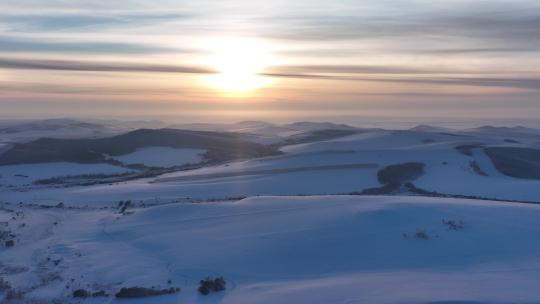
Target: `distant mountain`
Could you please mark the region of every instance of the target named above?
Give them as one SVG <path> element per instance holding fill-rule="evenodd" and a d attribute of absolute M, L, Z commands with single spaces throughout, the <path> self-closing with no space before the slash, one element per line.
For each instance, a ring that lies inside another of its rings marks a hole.
<path fill-rule="evenodd" d="M 343 124 L 339 124 L 328 122 L 296 122 L 294 123 L 284 125 L 284 127 L 300 131 L 306 131 L 327 130 L 354 130 L 358 128 Z"/>
<path fill-rule="evenodd" d="M 342 124 L 338 124 L 327 122 L 298 122 L 282 125 L 269 123 L 262 121 L 244 121 L 230 124 L 222 124 L 200 123 L 194 124 L 174 125 L 171 127 L 185 129 L 205 131 L 219 131 L 236 132 L 259 135 L 262 136 L 271 136 L 283 138 L 303 133 L 307 134 L 314 131 L 331 130 L 357 130 L 357 128 Z"/>
<path fill-rule="evenodd" d="M 128 133 L 111 137 L 94 139 L 63 139 L 43 138 L 32 142 L 15 144 L 10 149 L 0 156 L 0 165 L 64 161 L 68 162 L 89 163 L 107 162 L 106 155 L 116 156 L 131 153 L 142 147 L 162 147 L 207 149 L 205 156 L 207 160 L 216 161 L 222 161 L 243 158 L 257 157 L 280 154 L 277 149 L 259 144 L 246 141 L 243 135 L 231 133 L 168 129 L 140 129 Z"/>
<path fill-rule="evenodd" d="M 87 129 L 93 131 L 100 131 L 106 128 L 102 125 L 80 121 L 69 119 L 50 119 L 44 120 L 27 122 L 5 127 L 0 129 L 0 134 L 8 134 L 21 132 L 36 131 L 56 131 L 64 129 Z"/>
<path fill-rule="evenodd" d="M 427 125 L 423 125 L 421 124 L 409 129 L 410 131 L 421 132 L 432 132 L 436 133 L 445 132 L 449 132 L 453 131 L 452 129 L 434 126 Z"/>
<path fill-rule="evenodd" d="M 535 129 L 521 126 L 509 127 L 482 126 L 482 127 L 467 129 L 463 132 L 472 133 L 478 133 L 486 135 L 504 137 L 521 137 L 540 136 L 540 129 Z"/>
<path fill-rule="evenodd" d="M 258 129 L 277 126 L 274 124 L 262 121 L 241 121 L 230 125 L 234 128 L 241 129 Z"/>
<path fill-rule="evenodd" d="M 93 138 L 110 136 L 121 133 L 133 130 L 135 128 L 122 126 L 113 123 L 93 121 L 91 122 L 72 119 L 48 119 L 46 120 L 24 121 L 3 121 L 0 127 L 0 141 L 9 143 L 26 142 L 45 137 L 50 138 Z"/>
<path fill-rule="evenodd" d="M 170 128 L 183 129 L 193 130 L 200 131 L 219 131 L 236 132 L 258 134 L 260 133 L 259 130 L 276 127 L 276 125 L 270 123 L 259 121 L 242 121 L 244 122 L 230 123 L 232 124 L 212 123 L 204 123 L 182 124 L 171 125 Z"/>
<path fill-rule="evenodd" d="M 78 119 L 62 118 L 57 119 L 15 121 L 5 120 L 0 121 L 0 142 L 9 143 L 16 143 L 27 142 L 42 138 L 95 138 L 108 137 L 140 129 L 154 129 L 165 128 L 168 124 L 160 121 L 152 120 L 148 121 L 144 120 L 123 121 L 117 120 L 95 119 L 86 119 L 82 120 Z"/>

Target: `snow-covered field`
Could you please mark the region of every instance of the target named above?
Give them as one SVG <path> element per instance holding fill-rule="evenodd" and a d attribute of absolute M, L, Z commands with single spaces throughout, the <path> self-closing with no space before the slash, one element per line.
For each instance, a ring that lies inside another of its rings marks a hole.
<path fill-rule="evenodd" d="M 15 204 L 2 206 L 15 212 L 0 211 L 0 221 L 6 221 L 17 237 L 14 248 L 0 249 L 0 273 L 13 289 L 24 292 L 24 299 L 79 303 L 292 303 L 404 303 L 417 304 L 440 303 L 540 303 L 540 239 L 533 236 L 540 235 L 540 205 L 452 199 L 407 197 L 321 196 L 316 197 L 256 197 L 233 202 L 178 204 L 128 209 L 128 214 L 122 215 L 115 209 L 72 209 L 19 207 Z M 95 291 L 103 290 L 112 295 L 122 287 L 132 286 L 163 288 L 173 286 L 182 288 L 181 293 L 132 301 L 115 301 L 113 297 L 76 301 L 71 298 L 72 291 L 79 288 Z M 197 294 L 198 281 L 207 276 L 224 276 L 227 282 L 227 291 L 206 296 Z M 453 231 L 443 220 L 463 221 L 463 226 Z M 418 229 L 428 234 L 426 239 L 414 237 Z"/>
<path fill-rule="evenodd" d="M 125 164 L 142 164 L 151 167 L 170 167 L 200 163 L 203 159 L 203 154 L 207 151 L 203 149 L 190 149 L 188 148 L 180 149 L 165 147 L 144 147 L 132 153 L 120 156 L 110 157 Z"/>
<path fill-rule="evenodd" d="M 15 298 L 11 303 L 291 303 L 329 303 L 464 304 L 540 303 L 540 237 L 540 204 L 411 196 L 412 192 L 400 192 L 395 196 L 343 195 L 381 186 L 377 177 L 378 171 L 389 165 L 416 162 L 425 163 L 424 174 L 414 180 L 415 187 L 440 193 L 506 200 L 540 202 L 540 180 L 509 177 L 499 172 L 481 147 L 540 147 L 540 131 L 534 129 L 485 127 L 460 131 L 420 126 L 409 131 L 359 130 L 352 136 L 282 147 L 283 155 L 210 165 L 193 170 L 182 170 L 120 182 L 111 178 L 109 183 L 80 183 L 53 185 L 31 185 L 36 180 L 62 176 L 126 173 L 130 169 L 106 164 L 49 163 L 0 166 L 0 304 L 5 297 Z M 257 122 L 245 122 L 231 125 L 196 124 L 194 128 L 207 129 L 228 127 L 230 131 L 244 130 L 257 141 L 271 143 L 293 142 L 289 136 L 310 136 L 306 131 L 332 127 L 347 130 L 347 126 L 327 124 L 299 123 L 281 126 Z M 169 167 L 203 162 L 205 150 L 146 147 L 129 154 L 113 157 L 125 164 L 143 164 L 150 167 Z M 130 301 L 116 299 L 113 295 L 122 288 L 135 286 L 159 289 L 181 287 L 180 293 Z M 197 291 L 199 279 L 223 276 L 227 283 L 227 291 L 202 296 Z M 83 300 L 71 298 L 76 289 L 106 293 L 108 297 L 96 297 Z M 123 211 L 118 202 L 128 200 L 131 204 Z M 471 150 L 455 149 L 468 144 Z M 4 241 L 13 239 L 12 248 Z M 35 125 L 24 125 L 21 132 Z"/>
<path fill-rule="evenodd" d="M 21 165 L 14 165 L 0 166 L 0 187 L 12 185 L 16 186 L 29 185 L 37 180 L 50 178 L 52 177 L 71 176 L 89 174 L 119 174 L 134 171 L 121 167 L 115 166 L 108 164 L 84 164 L 61 162 L 55 162 L 53 163 L 27 164 Z"/>

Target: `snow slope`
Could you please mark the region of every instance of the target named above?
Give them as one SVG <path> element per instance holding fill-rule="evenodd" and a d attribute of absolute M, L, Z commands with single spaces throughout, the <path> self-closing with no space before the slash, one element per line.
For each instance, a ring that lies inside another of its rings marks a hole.
<path fill-rule="evenodd" d="M 14 229 L 19 236 L 14 248 L 0 250 L 1 271 L 12 286 L 27 293 L 27 299 L 70 301 L 69 295 L 73 289 L 105 290 L 112 294 L 122 287 L 138 286 L 165 288 L 168 280 L 183 290 L 180 294 L 137 301 L 116 301 L 111 298 L 97 298 L 87 303 L 273 303 L 291 304 L 308 303 L 397 303 L 401 304 L 454 303 L 540 303 L 540 239 L 531 236 L 540 234 L 540 205 L 434 198 L 402 197 L 321 196 L 316 197 L 257 197 L 235 202 L 176 204 L 127 210 L 133 214 L 121 215 L 110 209 L 36 209 L 28 207 L 4 206 L 24 212 L 24 217 L 9 221 L 10 227 L 17 227 L 24 222 L 28 226 Z M 227 281 L 227 291 L 205 297 L 198 295 L 196 290 L 199 279 L 209 276 L 224 276 Z M 464 229 L 450 230 L 441 220 L 464 220 Z M 425 230 L 429 239 L 416 239 L 413 235 L 419 229 Z M 0 211 L 0 222 L 10 217 L 5 211 Z"/>
<path fill-rule="evenodd" d="M 193 149 L 185 148 L 181 149 L 166 147 L 144 147 L 132 153 L 120 156 L 110 157 L 125 164 L 143 164 L 150 167 L 170 167 L 200 163 L 203 159 L 203 154 L 207 151 L 203 149 Z"/>
<path fill-rule="evenodd" d="M 14 165 L 0 166 L 0 187 L 11 185 L 20 186 L 30 184 L 37 180 L 55 177 L 80 175 L 87 174 L 119 174 L 134 171 L 128 169 L 108 164 L 85 164 L 62 162 L 54 162 L 52 163 L 26 164 L 22 165 Z"/>

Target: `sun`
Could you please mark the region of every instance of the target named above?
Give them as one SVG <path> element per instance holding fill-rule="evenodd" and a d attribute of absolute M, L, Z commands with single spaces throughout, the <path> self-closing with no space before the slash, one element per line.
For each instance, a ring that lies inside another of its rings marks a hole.
<path fill-rule="evenodd" d="M 236 96 L 245 94 L 266 86 L 270 83 L 269 78 L 260 75 L 271 62 L 268 48 L 260 41 L 255 39 L 241 38 L 225 38 L 213 42 L 211 46 L 212 51 L 207 63 L 218 73 L 209 76 L 207 79 L 208 84 L 212 87 L 230 95 Z"/>

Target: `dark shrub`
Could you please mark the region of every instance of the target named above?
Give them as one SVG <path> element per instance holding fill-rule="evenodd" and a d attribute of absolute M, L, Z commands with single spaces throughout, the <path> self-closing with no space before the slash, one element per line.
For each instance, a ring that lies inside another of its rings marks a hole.
<path fill-rule="evenodd" d="M 460 230 L 464 228 L 464 224 L 463 220 L 447 220 L 443 219 L 442 222 L 445 226 L 446 224 L 450 230 Z"/>
<path fill-rule="evenodd" d="M 102 290 L 92 293 L 92 297 L 106 297 L 109 295 L 103 290 Z"/>
<path fill-rule="evenodd" d="M 202 283 L 202 282 L 201 280 L 201 284 L 199 288 L 198 289 L 199 293 L 201 293 L 203 295 L 208 295 L 210 291 L 210 287 L 209 289 L 208 285 Z"/>
<path fill-rule="evenodd" d="M 425 240 L 429 238 L 429 237 L 425 230 L 419 229 L 415 232 L 414 236 L 416 239 L 420 239 Z"/>
<path fill-rule="evenodd" d="M 414 180 L 422 175 L 424 171 L 425 164 L 418 162 L 412 162 L 408 163 L 398 164 L 388 166 L 378 171 L 377 175 L 379 182 L 384 186 L 365 189 L 359 194 L 370 195 L 375 195 L 390 194 L 398 192 L 402 187 L 403 184 L 411 184 L 410 181 Z"/>
<path fill-rule="evenodd" d="M 8 281 L 7 281 L 0 277 L 0 291 L 5 291 L 11 288 L 11 287 Z"/>
<path fill-rule="evenodd" d="M 14 240 L 6 240 L 5 243 L 5 247 L 13 247 L 14 245 Z"/>
<path fill-rule="evenodd" d="M 5 296 L 5 300 L 11 300 L 15 302 L 17 302 L 24 299 L 24 292 L 16 290 L 10 289 L 6 292 Z"/>
<path fill-rule="evenodd" d="M 203 295 L 208 295 L 211 291 L 213 292 L 217 292 L 222 291 L 226 289 L 226 282 L 224 278 L 222 277 L 218 277 L 214 279 L 208 277 L 200 281 L 200 285 L 198 289 L 199 292 Z"/>
<path fill-rule="evenodd" d="M 150 295 L 150 293 L 154 290 L 150 289 L 141 287 L 131 287 L 129 288 L 122 288 L 115 296 L 118 298 L 135 298 L 146 297 Z"/>
<path fill-rule="evenodd" d="M 222 291 L 226 289 L 226 283 L 223 277 L 219 277 L 214 280 L 214 291 Z"/>
<path fill-rule="evenodd" d="M 180 292 L 180 288 L 175 288 L 173 287 L 166 289 L 157 290 L 148 288 L 140 287 L 130 287 L 128 288 L 123 288 L 117 293 L 116 293 L 115 297 L 120 298 L 140 298 L 152 296 L 156 296 L 168 294 L 172 294 Z"/>
<path fill-rule="evenodd" d="M 504 139 L 505 142 L 510 143 L 519 143 L 519 141 L 511 139 Z"/>
<path fill-rule="evenodd" d="M 482 144 L 478 143 L 471 143 L 473 144 L 468 144 L 460 145 L 455 147 L 458 152 L 464 155 L 468 156 L 472 156 L 473 154 L 473 150 L 477 148 L 481 148 L 482 146 Z"/>
<path fill-rule="evenodd" d="M 83 289 L 78 289 L 74 291 L 73 292 L 73 297 L 76 298 L 85 298 L 90 296 L 90 293 L 87 291 Z"/>
<path fill-rule="evenodd" d="M 425 165 L 419 162 L 411 162 L 407 163 L 392 165 L 388 166 L 380 170 L 377 174 L 378 179 L 381 184 L 399 184 L 416 179 L 424 173 L 424 169 Z"/>
<path fill-rule="evenodd" d="M 368 195 L 378 195 L 391 194 L 395 192 L 400 189 L 400 184 L 398 183 L 390 183 L 392 184 L 387 184 L 383 186 L 379 187 L 370 188 L 364 189 L 361 193 L 361 194 Z"/>
<path fill-rule="evenodd" d="M 488 176 L 488 174 L 484 171 L 483 171 L 479 165 L 475 160 L 471 160 L 469 163 L 470 168 L 477 174 L 483 176 Z"/>

